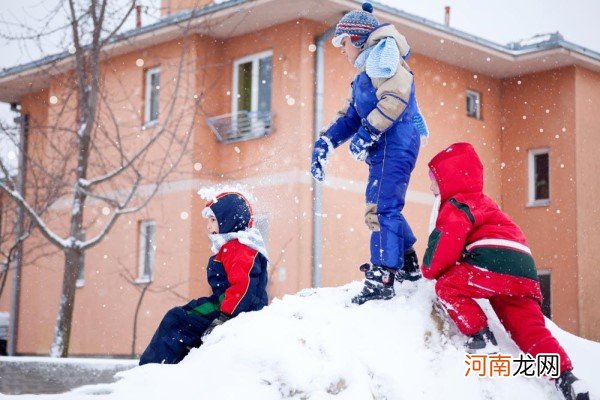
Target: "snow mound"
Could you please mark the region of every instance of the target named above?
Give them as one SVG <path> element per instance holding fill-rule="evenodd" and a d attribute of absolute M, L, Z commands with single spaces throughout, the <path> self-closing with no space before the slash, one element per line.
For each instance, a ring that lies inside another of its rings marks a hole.
<path fill-rule="evenodd" d="M 512 400 L 518 398 L 549 400 L 562 398 L 549 380 L 523 377 L 493 378 L 466 377 L 465 354 L 461 347 L 464 339 L 452 325 L 440 318 L 433 308 L 435 297 L 432 281 L 397 285 L 397 295 L 393 300 L 369 302 L 361 306 L 351 305 L 349 299 L 361 289 L 359 281 L 339 288 L 311 289 L 273 301 L 272 305 L 259 312 L 244 314 L 215 329 L 201 348 L 195 349 L 178 365 L 148 365 L 119 373 L 121 380 L 113 384 L 87 386 L 63 395 L 59 398 L 132 399 L 277 399 L 477 399 Z M 600 359 L 600 344 L 575 337 L 550 324 L 551 328 L 573 358 L 576 368 L 575 373 L 586 380 L 593 393 L 600 393 L 600 382 L 592 362 Z M 492 314 L 486 302 L 482 301 L 503 353 L 518 354 L 517 348 Z"/>

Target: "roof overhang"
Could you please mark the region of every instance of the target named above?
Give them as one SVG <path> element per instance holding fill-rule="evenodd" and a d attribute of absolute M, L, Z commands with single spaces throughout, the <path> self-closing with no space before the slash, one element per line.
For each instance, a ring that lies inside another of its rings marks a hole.
<path fill-rule="evenodd" d="M 560 39 L 515 49 L 510 48 L 385 5 L 375 5 L 375 13 L 380 21 L 394 23 L 407 38 L 414 52 L 460 67 L 497 78 L 504 78 L 572 65 L 576 65 L 600 72 L 600 54 Z M 203 34 L 222 39 L 245 34 L 295 19 L 309 19 L 333 26 L 345 12 L 358 8 L 361 2 L 352 0 L 230 0 L 197 10 L 178 13 L 163 19 L 156 23 L 126 32 L 116 37 L 105 47 L 104 58 L 109 58 L 168 41 L 181 37 L 185 31 Z M 48 87 L 52 76 L 65 72 L 73 67 L 74 56 L 66 52 L 26 64 L 3 70 L 0 74 L 0 102 L 18 102 L 23 95 Z"/>

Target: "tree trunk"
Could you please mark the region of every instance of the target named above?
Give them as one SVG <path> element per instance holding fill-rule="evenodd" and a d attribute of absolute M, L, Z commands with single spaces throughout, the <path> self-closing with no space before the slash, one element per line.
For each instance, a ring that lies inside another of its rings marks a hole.
<path fill-rule="evenodd" d="M 132 342 L 131 357 L 134 358 L 136 357 L 136 353 L 135 348 L 136 350 L 137 334 L 137 329 L 139 313 L 141 306 L 142 302 L 149 287 L 151 283 L 147 283 L 143 288 L 137 303 L 134 315 L 133 334 Z"/>
<path fill-rule="evenodd" d="M 65 252 L 65 261 L 62 288 L 62 293 L 57 316 L 54 341 L 51 348 L 50 357 L 67 357 L 68 355 L 72 321 L 74 306 L 77 276 L 78 278 L 78 268 L 81 252 L 78 248 L 68 248 Z"/>

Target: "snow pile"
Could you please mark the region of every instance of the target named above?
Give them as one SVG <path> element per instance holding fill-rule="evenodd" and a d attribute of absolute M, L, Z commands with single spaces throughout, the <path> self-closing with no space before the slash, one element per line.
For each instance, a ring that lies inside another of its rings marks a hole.
<path fill-rule="evenodd" d="M 461 347 L 464 337 L 458 334 L 451 324 L 441 327 L 442 321 L 432 309 L 435 297 L 432 282 L 406 283 L 397 287 L 397 295 L 393 300 L 369 302 L 361 306 L 350 305 L 350 298 L 360 290 L 362 284 L 355 282 L 343 287 L 305 290 L 294 296 L 287 296 L 259 312 L 244 314 L 215 329 L 201 348 L 195 349 L 178 365 L 148 365 L 119 373 L 121 380 L 114 384 L 89 386 L 61 395 L 61 399 L 89 398 L 104 399 L 261 399 L 466 399 L 510 399 L 521 398 L 545 400 L 561 398 L 551 382 L 541 379 L 520 377 L 490 378 L 466 377 L 465 354 Z M 572 336 L 551 325 L 553 330 L 571 355 L 576 366 L 575 373 L 587 380 L 593 392 L 600 393 L 600 382 L 592 362 L 600 359 L 600 344 Z M 496 332 L 502 351 L 518 355 L 518 350 L 493 316 L 490 327 Z"/>

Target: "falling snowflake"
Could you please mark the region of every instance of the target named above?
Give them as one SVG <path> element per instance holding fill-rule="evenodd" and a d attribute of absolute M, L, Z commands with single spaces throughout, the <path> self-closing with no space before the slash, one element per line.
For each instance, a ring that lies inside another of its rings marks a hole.
<path fill-rule="evenodd" d="M 184 211 L 180 213 L 180 218 L 183 220 L 187 220 L 189 216 L 190 215 L 186 212 Z"/>
<path fill-rule="evenodd" d="M 308 47 L 309 52 L 313 53 L 314 52 L 316 51 L 317 47 L 315 44 L 310 44 Z"/>
<path fill-rule="evenodd" d="M 102 210 L 102 214 L 106 216 L 108 216 L 110 213 L 110 208 L 106 207 L 103 207 Z"/>
<path fill-rule="evenodd" d="M 49 100 L 50 104 L 54 104 L 53 105 L 58 103 L 58 98 L 54 95 L 49 98 Z"/>
<path fill-rule="evenodd" d="M 137 68 L 138 67 L 143 67 L 144 65 L 144 60 L 140 58 L 138 58 L 135 63 L 136 63 Z"/>
<path fill-rule="evenodd" d="M 202 167 L 202 164 L 198 162 L 194 164 L 194 170 L 197 171 L 201 171 Z"/>

